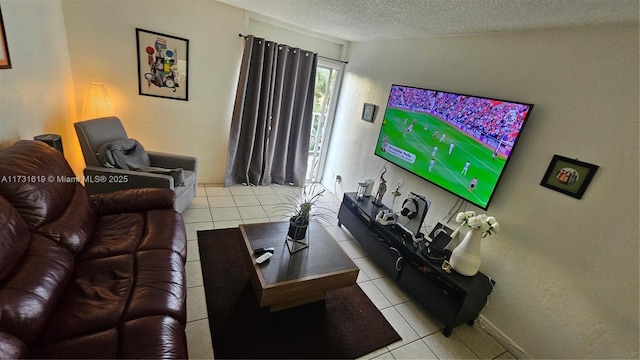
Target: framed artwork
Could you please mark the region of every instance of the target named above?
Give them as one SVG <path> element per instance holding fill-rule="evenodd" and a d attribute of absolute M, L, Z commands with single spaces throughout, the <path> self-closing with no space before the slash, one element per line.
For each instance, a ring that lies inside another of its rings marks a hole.
<path fill-rule="evenodd" d="M 11 64 L 8 47 L 6 37 L 2 15 L 1 10 L 0 11 L 0 69 L 11 69 Z"/>
<path fill-rule="evenodd" d="M 554 155 L 544 176 L 540 184 L 545 187 L 549 188 L 578 199 L 581 199 L 599 167 L 595 165 L 558 155 Z"/>
<path fill-rule="evenodd" d="M 136 39 L 137 49 L 139 94 L 143 95 L 188 101 L 188 62 L 189 40 L 173 36 L 136 28 Z"/>
<path fill-rule="evenodd" d="M 377 107 L 373 104 L 365 103 L 363 109 L 362 116 L 362 120 L 368 121 L 369 122 L 373 122 L 375 114 L 375 107 Z"/>

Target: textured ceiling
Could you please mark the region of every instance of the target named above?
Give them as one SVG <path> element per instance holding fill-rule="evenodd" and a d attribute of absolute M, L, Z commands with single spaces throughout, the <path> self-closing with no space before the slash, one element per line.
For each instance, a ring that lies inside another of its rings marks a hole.
<path fill-rule="evenodd" d="M 527 30 L 598 24 L 617 24 L 638 23 L 639 15 L 639 0 L 216 0 L 237 7 L 308 30 L 350 41 L 420 38 L 433 36 Z"/>

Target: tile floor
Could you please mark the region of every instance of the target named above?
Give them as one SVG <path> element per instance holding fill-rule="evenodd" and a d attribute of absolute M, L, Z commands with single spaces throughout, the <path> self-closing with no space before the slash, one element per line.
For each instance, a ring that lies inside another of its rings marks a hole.
<path fill-rule="evenodd" d="M 345 229 L 337 226 L 337 219 L 334 226 L 326 226 L 328 231 L 361 269 L 357 282 L 403 339 L 362 357 L 368 359 L 514 359 L 512 355 L 478 326 L 471 327 L 464 325 L 454 328 L 452 336 L 446 338 L 440 331 L 443 326 L 380 271 L 376 265 L 368 258 L 366 253 Z M 278 204 L 286 203 L 288 197 L 299 195 L 299 189 L 287 186 L 250 187 L 239 185 L 226 188 L 218 185 L 204 185 L 198 187 L 197 197 L 183 215 L 186 225 L 188 241 L 187 280 L 187 334 L 189 357 L 193 359 L 214 359 L 207 317 L 207 313 L 197 241 L 197 230 L 235 227 L 241 224 L 274 221 L 280 221 L 286 218 Z M 328 192 L 319 201 L 336 218 L 341 199 Z"/>

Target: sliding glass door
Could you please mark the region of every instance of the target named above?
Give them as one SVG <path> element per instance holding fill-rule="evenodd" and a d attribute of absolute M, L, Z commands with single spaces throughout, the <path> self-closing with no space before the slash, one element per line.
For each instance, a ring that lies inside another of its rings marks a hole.
<path fill-rule="evenodd" d="M 307 182 L 315 182 L 321 179 L 322 172 L 327 148 L 327 144 L 330 136 L 340 83 L 342 76 L 343 64 L 339 62 L 321 58 L 319 58 L 316 73 L 315 97 L 314 101 L 313 118 L 309 148 L 309 157 L 306 176 Z"/>

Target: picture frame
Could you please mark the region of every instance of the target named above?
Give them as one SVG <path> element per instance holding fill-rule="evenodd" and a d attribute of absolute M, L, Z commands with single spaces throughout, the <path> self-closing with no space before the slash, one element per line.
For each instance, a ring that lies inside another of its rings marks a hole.
<path fill-rule="evenodd" d="M 0 10 L 0 69 L 11 69 L 12 67 L 9 52 L 4 25 L 4 21 L 3 21 L 1 9 Z"/>
<path fill-rule="evenodd" d="M 592 180 L 599 167 L 596 165 L 569 158 L 559 155 L 554 155 L 545 173 L 540 185 L 578 199 L 582 198 L 588 186 Z"/>
<path fill-rule="evenodd" d="M 375 115 L 376 105 L 368 103 L 364 103 L 362 114 L 362 120 L 370 122 L 373 122 Z"/>
<path fill-rule="evenodd" d="M 137 50 L 139 95 L 150 96 L 171 99 L 188 101 L 188 73 L 189 51 L 189 40 L 187 39 L 142 29 L 136 27 L 136 40 Z"/>

